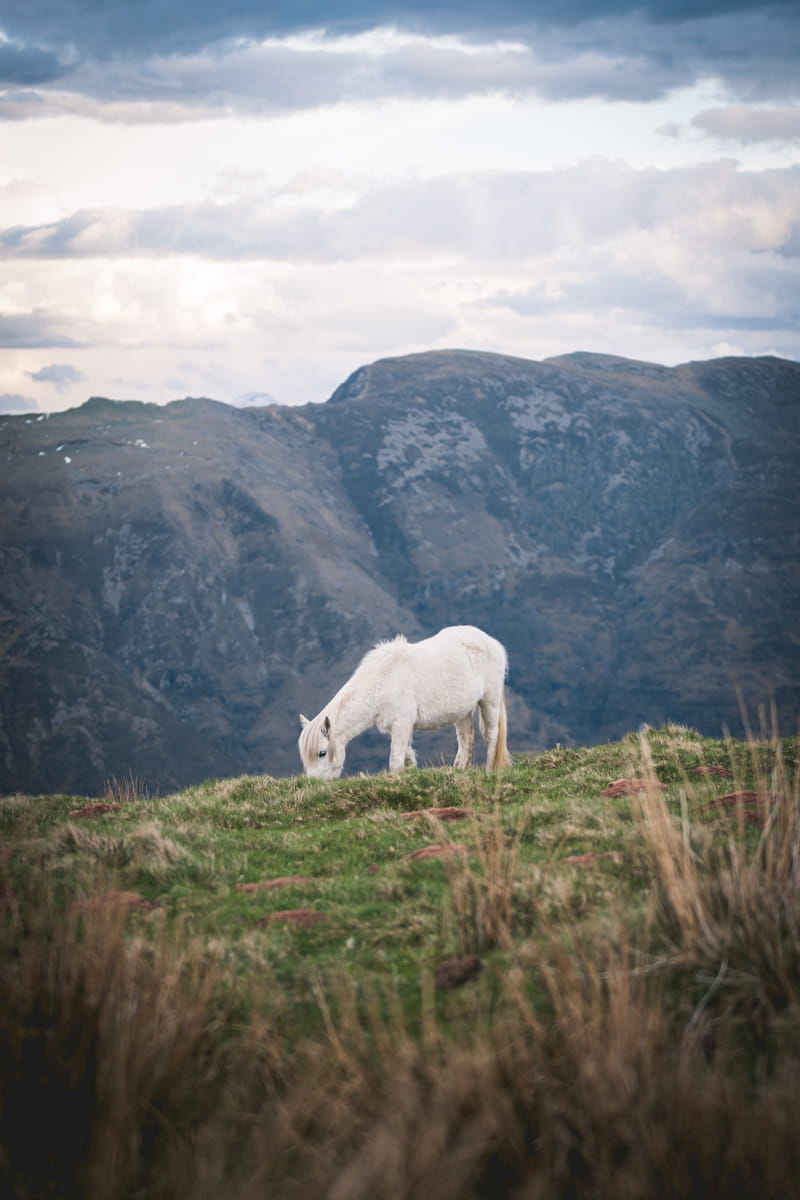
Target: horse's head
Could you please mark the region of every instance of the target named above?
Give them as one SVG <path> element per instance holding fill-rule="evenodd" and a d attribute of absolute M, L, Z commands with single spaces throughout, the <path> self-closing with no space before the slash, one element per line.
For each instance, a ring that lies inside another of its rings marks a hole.
<path fill-rule="evenodd" d="M 338 745 L 333 736 L 329 717 L 309 719 L 300 714 L 302 729 L 298 743 L 298 747 L 306 776 L 330 780 L 337 779 L 341 774 L 344 765 L 345 755 L 344 748 Z"/>

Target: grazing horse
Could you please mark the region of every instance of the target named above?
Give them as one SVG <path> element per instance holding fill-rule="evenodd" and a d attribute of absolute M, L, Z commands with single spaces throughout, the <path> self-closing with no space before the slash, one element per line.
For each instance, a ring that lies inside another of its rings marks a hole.
<path fill-rule="evenodd" d="M 453 765 L 463 769 L 471 764 L 474 739 L 474 712 L 478 708 L 480 728 L 487 747 L 486 769 L 499 769 L 511 764 L 506 742 L 506 715 L 504 689 L 507 666 L 507 652 L 499 642 L 474 626 L 453 626 L 417 643 L 409 643 L 403 635 L 378 643 L 363 659 L 349 680 L 313 720 L 300 715 L 302 729 L 298 744 L 305 774 L 328 780 L 339 778 L 344 765 L 346 743 L 372 725 L 391 736 L 389 771 L 397 771 L 405 765 L 417 765 L 412 739 L 414 729 L 433 730 L 454 723 L 459 746 Z"/>

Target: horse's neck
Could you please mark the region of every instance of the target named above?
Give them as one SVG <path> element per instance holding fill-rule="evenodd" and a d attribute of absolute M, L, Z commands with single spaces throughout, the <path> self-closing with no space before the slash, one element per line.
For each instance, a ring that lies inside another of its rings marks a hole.
<path fill-rule="evenodd" d="M 340 741 L 347 742 L 374 724 L 377 714 L 374 702 L 370 697 L 370 693 L 357 685 L 354 688 L 352 678 L 332 700 L 326 710 L 330 718 L 335 738 Z"/>

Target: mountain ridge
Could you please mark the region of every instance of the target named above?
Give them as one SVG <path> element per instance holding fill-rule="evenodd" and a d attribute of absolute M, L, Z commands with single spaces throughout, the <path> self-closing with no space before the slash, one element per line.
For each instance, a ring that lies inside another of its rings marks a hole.
<path fill-rule="evenodd" d="M 131 772 L 164 790 L 213 775 L 296 772 L 297 712 L 317 712 L 376 640 L 388 635 L 424 636 L 444 624 L 479 623 L 506 643 L 510 655 L 509 707 L 512 750 L 606 739 L 646 721 L 683 720 L 717 736 L 725 723 L 739 728 L 737 683 L 756 706 L 773 692 L 789 725 L 797 715 L 799 648 L 794 628 L 800 555 L 800 496 L 795 465 L 800 444 L 800 364 L 780 359 L 723 359 L 643 372 L 635 361 L 580 353 L 541 363 L 476 351 L 428 351 L 362 365 L 322 405 L 234 407 L 202 397 L 159 406 L 94 398 L 65 414 L 0 418 L 2 545 L 0 612 L 0 788 L 101 792 L 106 778 Z M 385 766 L 385 739 L 366 734 L 347 756 L 356 770 Z M 421 761 L 449 754 L 451 735 L 419 738 Z"/>

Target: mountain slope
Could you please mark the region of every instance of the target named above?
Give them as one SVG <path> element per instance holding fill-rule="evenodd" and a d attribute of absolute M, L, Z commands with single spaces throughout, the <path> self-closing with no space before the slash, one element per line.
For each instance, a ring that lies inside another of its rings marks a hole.
<path fill-rule="evenodd" d="M 790 730 L 798 711 L 798 634 L 800 365 L 775 359 L 726 359 L 672 368 L 582 353 L 538 363 L 496 355 L 447 350 L 381 361 L 356 371 L 324 405 L 239 410 L 202 399 L 157 406 L 96 400 L 48 419 L 6 418 L 0 423 L 2 570 L 0 574 L 0 784 L 3 789 L 102 791 L 106 777 L 131 772 L 163 790 L 215 774 L 296 771 L 297 711 L 317 712 L 375 639 L 401 631 L 415 637 L 464 620 L 484 626 L 508 645 L 511 748 L 613 737 L 642 721 L 681 720 L 717 735 L 724 724 L 739 728 L 737 684 L 755 707 L 773 692 Z M 384 740 L 372 734 L 347 754 L 353 770 L 385 764 Z M 419 738 L 422 759 L 449 752 L 451 736 Z"/>

